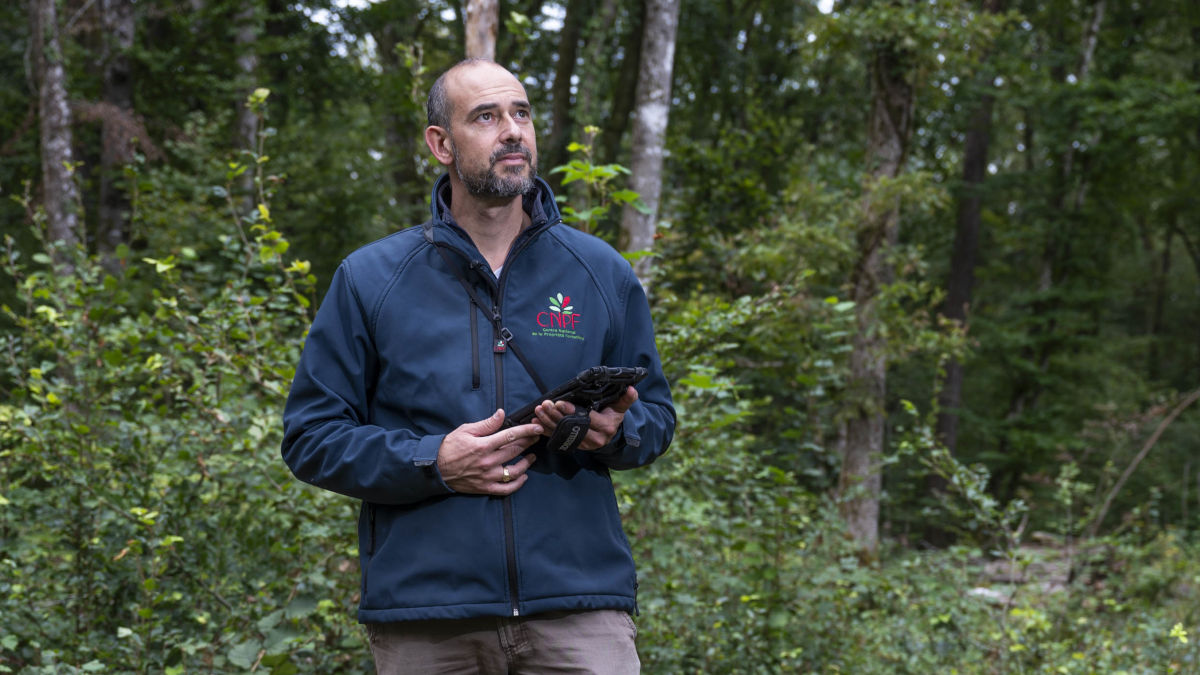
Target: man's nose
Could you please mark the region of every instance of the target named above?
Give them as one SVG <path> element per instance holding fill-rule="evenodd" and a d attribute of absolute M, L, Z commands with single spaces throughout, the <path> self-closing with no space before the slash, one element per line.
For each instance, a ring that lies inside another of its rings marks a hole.
<path fill-rule="evenodd" d="M 505 139 L 507 140 L 520 138 L 521 132 L 519 124 L 513 115 L 505 115 L 503 119 L 503 134 Z"/>

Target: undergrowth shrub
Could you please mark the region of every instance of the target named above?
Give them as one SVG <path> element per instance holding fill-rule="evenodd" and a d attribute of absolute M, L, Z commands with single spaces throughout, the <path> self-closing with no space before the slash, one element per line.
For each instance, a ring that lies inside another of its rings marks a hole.
<path fill-rule="evenodd" d="M 8 244 L 4 262 L 17 287 L 20 305 L 4 308 L 16 329 L 0 337 L 0 672 L 325 672 L 362 670 L 366 651 L 353 618 L 357 577 L 350 502 L 293 481 L 278 455 L 281 436 L 279 416 L 307 325 L 313 279 L 305 262 L 286 259 L 288 244 L 270 215 L 271 186 L 262 149 L 228 165 L 223 176 L 198 175 L 194 203 L 177 205 L 176 212 L 196 214 L 217 229 L 215 246 L 134 253 L 126 247 L 104 260 L 50 243 L 30 257 Z M 231 186 L 245 170 L 255 176 L 256 195 L 234 197 Z M 267 92 L 260 90 L 251 101 L 261 113 Z"/>

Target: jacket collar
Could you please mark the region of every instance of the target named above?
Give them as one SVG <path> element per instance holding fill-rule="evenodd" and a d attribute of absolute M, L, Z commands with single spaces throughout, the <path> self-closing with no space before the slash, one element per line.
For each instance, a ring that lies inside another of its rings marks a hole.
<path fill-rule="evenodd" d="M 535 177 L 535 186 L 522 197 L 524 211 L 529 215 L 531 224 L 521 235 L 530 236 L 559 221 L 561 217 L 555 198 L 548 184 L 541 177 Z M 443 174 L 436 182 L 432 191 L 431 206 L 432 224 L 437 225 L 445 225 L 466 237 L 466 234 L 454 219 L 449 207 L 451 188 L 448 174 Z"/>

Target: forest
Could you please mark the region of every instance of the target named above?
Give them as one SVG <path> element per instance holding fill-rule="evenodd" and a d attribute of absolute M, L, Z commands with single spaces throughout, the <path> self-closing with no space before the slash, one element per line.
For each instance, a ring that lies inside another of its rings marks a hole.
<path fill-rule="evenodd" d="M 297 482 L 280 459 L 281 413 L 307 328 L 340 259 L 363 244 L 424 221 L 439 166 L 423 143 L 426 94 L 439 73 L 468 55 L 494 59 L 520 77 L 534 106 L 541 175 L 554 187 L 570 225 L 595 233 L 626 255 L 647 290 L 679 420 L 671 450 L 650 467 L 612 474 L 638 571 L 638 650 L 647 673 L 1200 673 L 1200 312 L 1200 3 L 1180 0 L 341 0 L 27 0 L 0 4 L 0 484 L 0 673 L 372 673 L 365 633 L 355 617 L 359 588 L 355 501 Z"/>

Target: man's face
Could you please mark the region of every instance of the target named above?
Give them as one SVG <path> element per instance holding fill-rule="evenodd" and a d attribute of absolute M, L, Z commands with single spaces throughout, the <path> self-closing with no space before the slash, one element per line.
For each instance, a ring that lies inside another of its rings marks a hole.
<path fill-rule="evenodd" d="M 470 194 L 476 197 L 498 199 L 510 199 L 525 193 L 533 187 L 536 170 L 537 149 L 530 106 L 523 86 L 507 70 L 492 64 L 479 64 L 460 68 L 448 82 L 448 96 L 452 102 L 453 118 L 448 134 L 456 173 Z"/>

